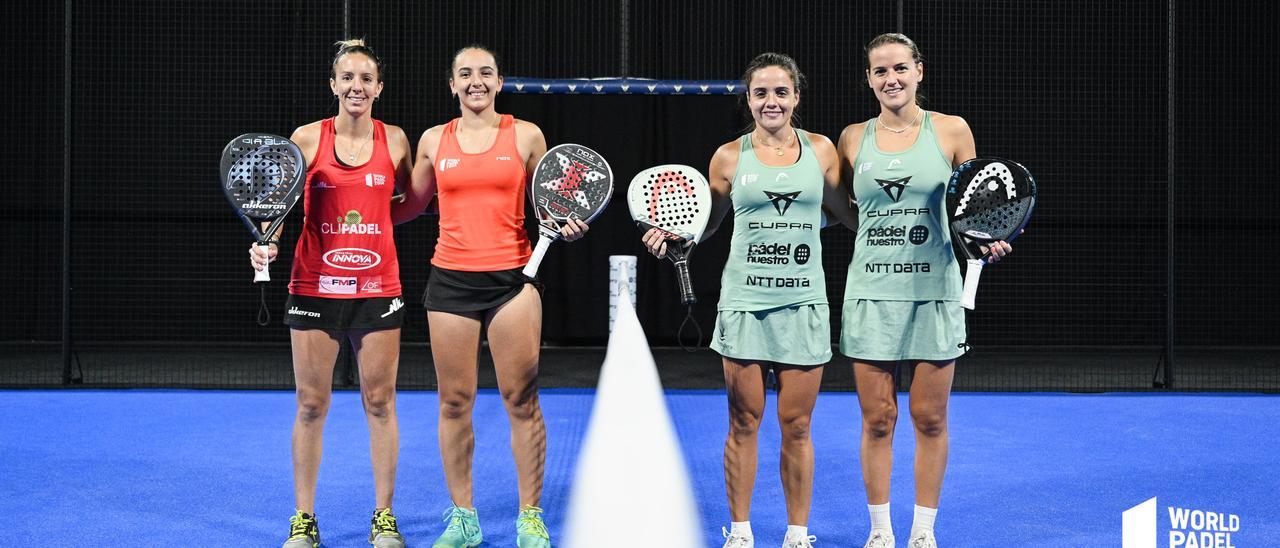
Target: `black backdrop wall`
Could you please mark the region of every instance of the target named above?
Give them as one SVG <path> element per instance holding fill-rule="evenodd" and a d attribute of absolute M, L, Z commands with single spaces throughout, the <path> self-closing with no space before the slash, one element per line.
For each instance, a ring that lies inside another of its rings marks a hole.
<path fill-rule="evenodd" d="M 967 118 L 981 154 L 1017 158 L 1036 173 L 1041 194 L 1035 218 L 1010 260 L 988 271 L 970 327 L 971 344 L 1039 350 L 1046 358 L 1079 348 L 1160 348 L 1172 332 L 1190 386 L 1215 386 L 1214 358 L 1244 348 L 1270 384 L 1280 386 L 1274 335 L 1277 316 L 1276 183 L 1270 134 L 1278 119 L 1268 100 L 1279 90 L 1274 5 L 1158 0 L 1111 2 L 884 0 L 857 2 L 659 1 L 379 2 L 320 0 L 281 2 L 67 2 L 11 13 L 21 43 L 10 109 L 20 130 L 7 138 L 4 184 L 15 201 L 4 221 L 15 259 L 0 339 L 11 343 L 62 341 L 63 267 L 71 267 L 70 331 L 76 343 L 262 343 L 288 340 L 279 322 L 285 284 L 273 283 L 266 294 L 276 325 L 262 329 L 253 322 L 259 299 L 244 258 L 249 240 L 217 189 L 216 159 L 227 139 L 246 131 L 291 132 L 294 127 L 336 112 L 326 83 L 334 40 L 364 36 L 386 61 L 386 89 L 374 114 L 415 136 L 457 114 L 444 79 L 454 49 L 476 41 L 500 51 L 505 74 L 532 77 L 601 77 L 736 79 L 751 56 L 768 49 L 792 54 L 810 79 L 799 113 L 805 128 L 836 138 L 843 126 L 875 115 L 875 104 L 862 79 L 862 45 L 879 32 L 901 30 L 918 41 L 926 58 L 927 107 Z M 744 122 L 733 97 L 679 97 L 504 95 L 498 109 L 538 123 L 552 142 L 582 142 L 604 153 L 623 182 L 642 167 L 671 161 L 705 168 L 714 147 L 740 133 Z M 639 313 L 654 344 L 671 344 L 680 318 L 670 266 L 645 257 L 619 199 L 582 243 L 554 246 L 541 272 L 547 283 L 544 338 L 551 345 L 602 345 L 607 335 L 607 255 L 640 254 Z M 425 218 L 396 229 L 407 295 L 416 302 L 426 282 L 437 225 Z M 728 228 L 701 247 L 694 262 L 699 322 L 710 328 Z M 837 227 L 823 234 L 830 300 L 839 304 L 853 238 Z M 427 341 L 421 309 L 407 317 L 405 341 Z M 69 262 L 62 260 L 64 221 L 69 221 Z M 286 228 L 295 236 L 300 214 Z"/>

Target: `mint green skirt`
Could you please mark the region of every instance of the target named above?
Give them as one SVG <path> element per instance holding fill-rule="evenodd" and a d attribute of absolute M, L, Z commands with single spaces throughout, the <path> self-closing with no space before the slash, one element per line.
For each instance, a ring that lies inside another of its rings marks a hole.
<path fill-rule="evenodd" d="M 891 301 L 856 299 L 843 302 L 840 353 L 856 359 L 883 361 L 912 360 L 946 361 L 953 360 L 965 352 L 966 331 L 964 310 L 957 301 Z"/>
<path fill-rule="evenodd" d="M 710 347 L 724 357 L 747 362 L 766 361 L 792 365 L 810 366 L 823 365 L 829 362 L 832 356 L 830 333 L 829 307 L 825 304 L 811 304 L 752 312 L 727 310 L 718 312 Z"/>

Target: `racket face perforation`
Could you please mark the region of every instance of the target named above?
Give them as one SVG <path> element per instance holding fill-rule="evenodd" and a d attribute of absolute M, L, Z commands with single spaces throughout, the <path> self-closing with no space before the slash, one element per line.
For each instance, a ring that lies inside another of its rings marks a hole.
<path fill-rule="evenodd" d="M 234 139 L 224 148 L 220 168 L 224 192 L 232 206 L 244 216 L 257 221 L 268 221 L 283 216 L 301 195 L 306 168 L 302 153 L 294 143 L 282 137 L 266 134 L 245 134 Z"/>
<path fill-rule="evenodd" d="M 633 220 L 695 242 L 704 230 L 710 211 L 710 190 L 705 178 L 694 168 L 681 165 L 663 165 L 644 170 L 634 177 L 628 191 L 628 204 Z"/>
<path fill-rule="evenodd" d="M 1034 179 L 1026 168 L 1016 162 L 997 158 L 977 158 L 963 163 L 953 173 L 946 191 L 947 211 L 954 231 L 970 239 L 982 241 L 1013 240 L 1025 225 L 1034 207 L 1036 189 Z"/>
<path fill-rule="evenodd" d="M 582 145 L 567 143 L 550 148 L 535 167 L 528 191 L 530 202 L 545 220 L 562 223 L 573 217 L 588 223 L 599 215 L 610 202 L 613 191 L 613 175 L 609 164 L 601 155 Z"/>

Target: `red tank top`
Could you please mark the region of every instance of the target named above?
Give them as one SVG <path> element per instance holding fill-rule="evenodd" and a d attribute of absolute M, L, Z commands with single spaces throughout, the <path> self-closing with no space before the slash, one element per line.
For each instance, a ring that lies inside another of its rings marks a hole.
<path fill-rule="evenodd" d="M 502 114 L 497 137 L 488 151 L 474 154 L 462 152 L 455 135 L 459 120 L 455 119 L 445 126 L 437 152 L 434 167 L 438 188 L 440 216 L 440 233 L 432 260 L 433 265 L 451 270 L 486 272 L 519 268 L 527 264 L 531 254 L 530 244 L 524 227 L 525 167 L 517 148 L 514 117 Z"/>
<path fill-rule="evenodd" d="M 390 214 L 390 202 L 395 190 L 395 166 L 389 151 L 385 127 L 380 121 L 374 120 L 373 152 L 370 160 L 361 166 L 349 166 L 338 161 L 334 152 L 333 118 L 322 121 L 318 151 L 307 173 L 307 185 L 304 192 L 304 219 L 293 262 L 289 292 L 298 295 L 340 299 L 401 296 L 398 262 Z"/>

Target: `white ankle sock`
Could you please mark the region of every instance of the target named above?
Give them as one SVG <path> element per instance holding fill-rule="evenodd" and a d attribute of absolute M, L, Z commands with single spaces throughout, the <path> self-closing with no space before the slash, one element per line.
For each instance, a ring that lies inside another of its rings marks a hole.
<path fill-rule="evenodd" d="M 731 522 L 730 534 L 741 534 L 749 537 L 753 537 L 749 519 L 748 521 L 738 522 Z"/>
<path fill-rule="evenodd" d="M 797 525 L 791 525 L 789 524 L 786 531 L 785 539 L 794 539 L 803 538 L 808 536 L 808 530 L 807 526 Z"/>
<path fill-rule="evenodd" d="M 880 530 L 891 533 L 892 529 L 890 517 L 890 504 L 888 502 L 878 505 L 874 505 L 868 504 L 868 507 L 871 519 L 871 528 L 874 530 Z"/>
<path fill-rule="evenodd" d="M 918 533 L 926 531 L 933 534 L 935 520 L 937 512 L 937 508 L 929 508 L 917 505 L 915 505 L 914 516 L 911 532 L 911 537 L 914 538 Z"/>

